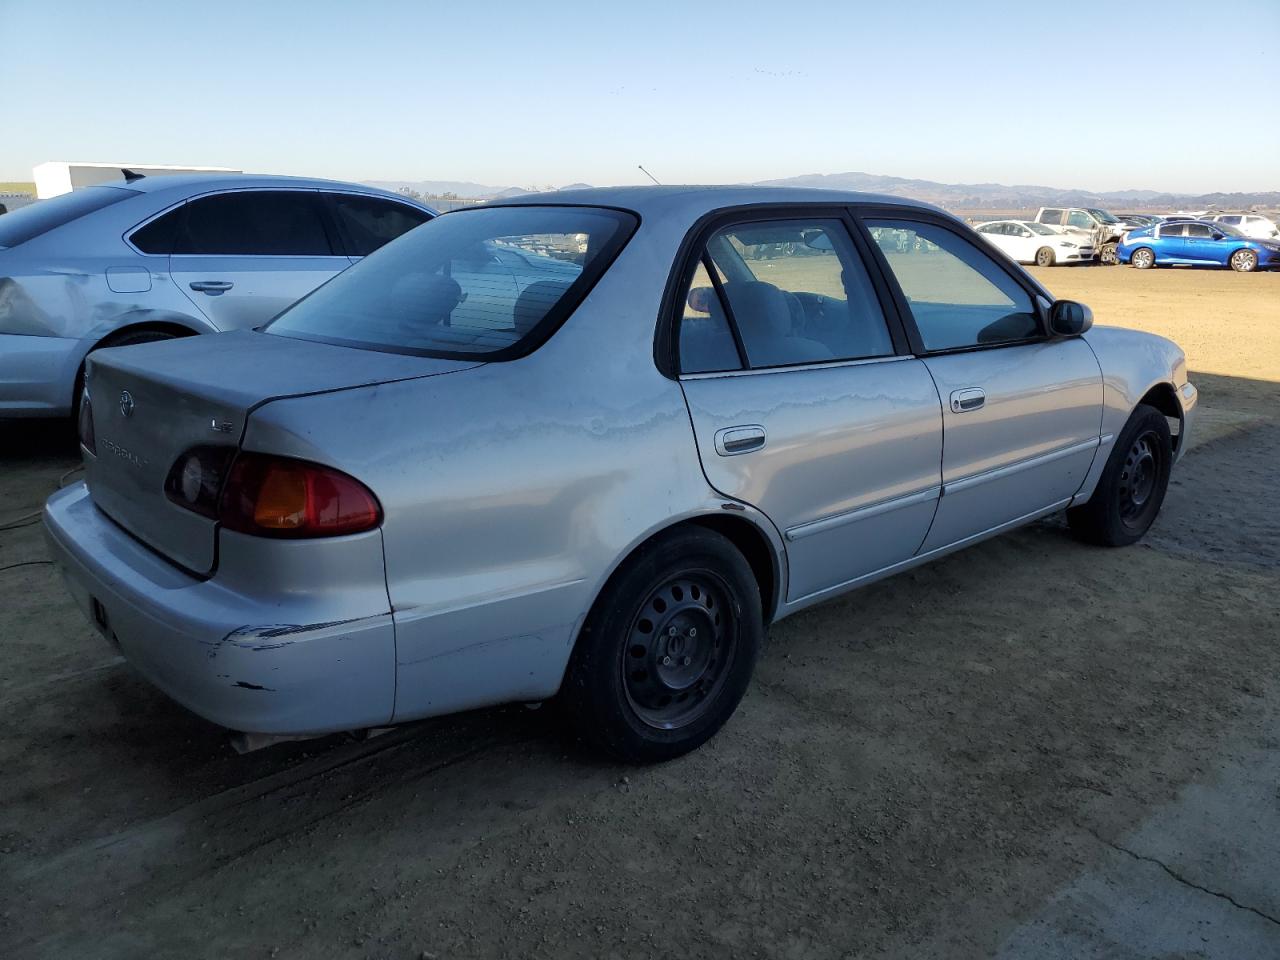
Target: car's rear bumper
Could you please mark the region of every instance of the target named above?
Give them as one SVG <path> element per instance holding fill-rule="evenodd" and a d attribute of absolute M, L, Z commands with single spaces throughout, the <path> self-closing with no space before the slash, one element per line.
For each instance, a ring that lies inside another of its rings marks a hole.
<path fill-rule="evenodd" d="M 19 417 L 56 417 L 69 415 L 81 348 L 80 339 L 28 335 L 0 334 L 0 418 Z"/>
<path fill-rule="evenodd" d="M 59 491 L 45 504 L 44 523 L 49 549 L 79 606 L 94 625 L 144 676 L 176 701 L 210 721 L 238 731 L 280 734 L 318 733 L 386 724 L 393 714 L 395 686 L 394 627 L 389 609 L 339 610 L 324 600 L 324 594 L 276 592 L 266 597 L 188 575 L 133 539 L 94 506 L 83 483 Z M 334 601 L 350 608 L 349 596 Z"/>

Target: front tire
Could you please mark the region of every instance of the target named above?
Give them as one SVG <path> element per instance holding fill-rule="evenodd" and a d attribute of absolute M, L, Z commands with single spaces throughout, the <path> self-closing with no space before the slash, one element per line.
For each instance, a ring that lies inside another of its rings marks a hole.
<path fill-rule="evenodd" d="M 1253 272 L 1258 267 L 1258 256 L 1255 251 L 1248 249 L 1240 249 L 1231 254 L 1229 261 L 1231 268 L 1238 272 Z"/>
<path fill-rule="evenodd" d="M 1109 457 L 1094 493 L 1086 504 L 1068 509 L 1067 516 L 1072 533 L 1086 542 L 1113 547 L 1130 545 L 1144 536 L 1158 514 L 1166 494 L 1173 458 L 1172 440 L 1168 422 L 1159 410 L 1144 404 L 1139 404 L 1122 431 Z"/>
<path fill-rule="evenodd" d="M 1035 256 L 1035 262 L 1038 267 L 1049 267 L 1054 265 L 1056 261 L 1056 256 L 1053 249 L 1047 246 L 1039 249 Z"/>
<path fill-rule="evenodd" d="M 727 538 L 707 529 L 688 528 L 657 538 L 626 561 L 602 592 L 586 621 L 569 665 L 561 698 L 579 733 L 623 761 L 647 763 L 671 759 L 693 750 L 712 737 L 732 715 L 748 686 L 764 636 L 760 591 L 748 562 Z"/>
<path fill-rule="evenodd" d="M 1155 265 L 1155 256 L 1154 251 L 1146 247 L 1141 247 L 1134 251 L 1130 261 L 1133 266 L 1138 269 L 1149 269 Z"/>

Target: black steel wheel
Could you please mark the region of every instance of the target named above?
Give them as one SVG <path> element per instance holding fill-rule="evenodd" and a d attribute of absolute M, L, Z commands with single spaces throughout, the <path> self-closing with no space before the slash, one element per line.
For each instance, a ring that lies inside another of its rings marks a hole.
<path fill-rule="evenodd" d="M 654 539 L 626 561 L 611 578 L 590 613 L 571 658 L 561 697 L 580 734 L 627 761 L 650 762 L 673 758 L 694 749 L 715 734 L 734 712 L 749 682 L 762 641 L 764 629 L 759 588 L 748 562 L 727 538 L 706 528 L 688 527 Z"/>
<path fill-rule="evenodd" d="M 1085 541 L 1106 546 L 1124 546 L 1136 542 L 1147 532 L 1159 512 L 1167 489 L 1173 458 L 1172 440 L 1168 422 L 1161 411 L 1140 403 L 1120 434 L 1093 493 L 1087 503 L 1067 510 L 1069 524 L 1073 533 Z"/>
<path fill-rule="evenodd" d="M 662 729 L 672 729 L 693 722 L 715 702 L 715 695 L 730 671 L 737 646 L 737 616 L 729 599 L 730 589 L 713 571 L 680 574 L 662 582 L 642 604 L 631 628 L 626 658 L 622 664 L 624 690 L 633 709 L 645 722 Z"/>
<path fill-rule="evenodd" d="M 1052 248 L 1046 246 L 1040 248 L 1035 255 L 1035 262 L 1037 266 L 1044 267 L 1052 266 L 1056 261 L 1056 255 Z"/>

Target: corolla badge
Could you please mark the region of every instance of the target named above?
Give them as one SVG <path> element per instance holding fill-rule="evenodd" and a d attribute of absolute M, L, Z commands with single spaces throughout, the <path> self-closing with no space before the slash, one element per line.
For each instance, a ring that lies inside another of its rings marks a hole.
<path fill-rule="evenodd" d="M 127 418 L 131 417 L 134 411 L 135 404 L 132 396 L 129 391 L 123 390 L 120 395 L 119 400 L 119 408 L 123 417 Z"/>

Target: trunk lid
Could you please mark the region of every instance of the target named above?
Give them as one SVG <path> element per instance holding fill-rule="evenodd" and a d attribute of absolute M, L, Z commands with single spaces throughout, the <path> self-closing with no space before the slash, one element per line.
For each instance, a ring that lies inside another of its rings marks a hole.
<path fill-rule="evenodd" d="M 271 400 L 455 372 L 480 365 L 474 361 L 443 360 L 356 349 L 267 334 L 244 331 L 98 350 L 89 357 L 86 373 L 93 413 L 97 455 L 86 457 L 86 477 L 91 497 L 100 509 L 139 540 L 193 573 L 205 575 L 216 565 L 217 522 L 170 500 L 165 490 L 166 478 L 179 459 L 192 448 L 210 446 L 238 448 L 251 410 Z"/>

